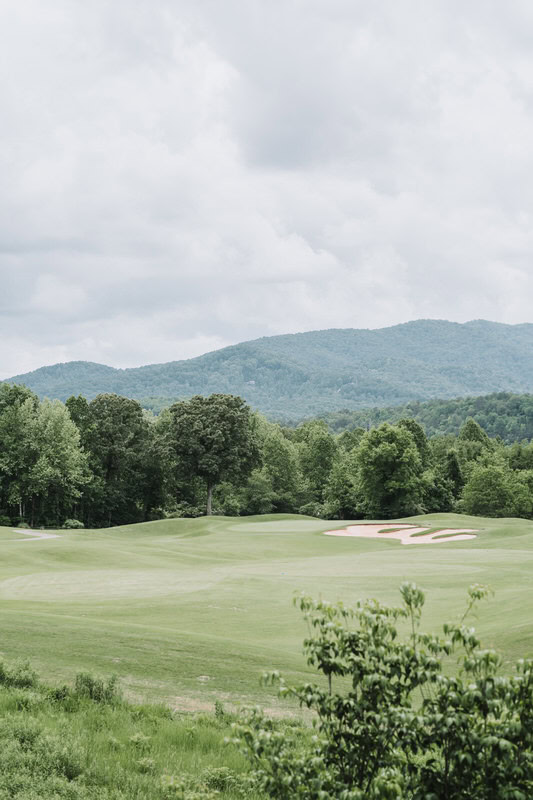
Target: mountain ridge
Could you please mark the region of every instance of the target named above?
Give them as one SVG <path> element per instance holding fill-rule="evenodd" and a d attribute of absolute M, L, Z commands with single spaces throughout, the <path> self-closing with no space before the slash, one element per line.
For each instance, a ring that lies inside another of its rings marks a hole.
<path fill-rule="evenodd" d="M 263 337 L 212 351 L 190 359 L 126 368 L 116 368 L 95 362 L 75 361 L 58 363 L 6 379 L 10 383 L 24 383 L 40 395 L 64 400 L 72 394 L 83 394 L 90 399 L 101 392 L 114 392 L 139 399 L 157 397 L 171 400 L 215 392 L 229 392 L 243 396 L 251 405 L 269 415 L 295 418 L 348 408 L 378 407 L 418 400 L 458 397 L 502 391 L 525 392 L 533 390 L 533 323 L 511 325 L 475 319 L 464 324 L 427 318 L 378 329 L 332 328 L 323 330 Z"/>

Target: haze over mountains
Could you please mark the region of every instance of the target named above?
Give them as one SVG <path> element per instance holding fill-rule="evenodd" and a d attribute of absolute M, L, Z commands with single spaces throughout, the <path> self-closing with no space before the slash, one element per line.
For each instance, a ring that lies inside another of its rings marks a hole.
<path fill-rule="evenodd" d="M 336 329 L 267 337 L 224 348 L 192 359 L 125 369 L 118 369 L 90 362 L 76 361 L 44 367 L 29 373 L 12 377 L 9 382 L 23 383 L 39 395 L 64 400 L 71 395 L 83 394 L 90 399 L 102 392 L 113 392 L 141 400 L 152 398 L 175 399 L 216 392 L 239 394 L 254 407 L 271 416 L 296 419 L 329 411 L 398 405 L 409 401 L 485 394 L 498 391 L 533 392 L 533 324 L 508 325 L 480 320 L 460 324 L 441 320 L 418 320 L 376 330 Z"/>

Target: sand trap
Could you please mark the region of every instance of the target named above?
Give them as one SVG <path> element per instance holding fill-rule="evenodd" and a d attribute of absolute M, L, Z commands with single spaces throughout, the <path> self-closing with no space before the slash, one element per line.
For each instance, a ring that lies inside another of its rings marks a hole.
<path fill-rule="evenodd" d="M 427 527 L 418 527 L 405 523 L 389 523 L 387 524 L 364 524 L 352 525 L 340 530 L 327 531 L 324 535 L 337 536 L 343 536 L 365 538 L 395 539 L 406 545 L 412 544 L 441 543 L 448 541 L 458 541 L 476 538 L 477 531 L 470 529 L 440 529 L 424 535 L 425 531 L 432 530 Z"/>
<path fill-rule="evenodd" d="M 45 539 L 62 538 L 58 534 L 48 533 L 47 532 L 28 529 L 14 529 L 14 532 L 28 536 L 32 538 L 25 540 L 17 540 L 20 541 L 29 541 L 41 539 Z"/>

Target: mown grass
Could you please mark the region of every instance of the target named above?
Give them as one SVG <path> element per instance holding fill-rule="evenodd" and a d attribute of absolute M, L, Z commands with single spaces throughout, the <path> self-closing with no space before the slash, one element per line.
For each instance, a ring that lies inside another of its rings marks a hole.
<path fill-rule="evenodd" d="M 74 687 L 49 688 L 38 682 L 27 667 L 4 670 L 0 666 L 0 800 L 177 800 L 193 800 L 259 798 L 259 794 L 254 790 L 247 762 L 234 745 L 225 743 L 225 739 L 231 736 L 232 717 L 219 707 L 216 714 L 177 714 L 160 705 L 134 705 L 123 701 L 113 688 L 106 696 L 96 691 L 93 700 L 86 688 L 96 684 L 88 675 Z"/>
<path fill-rule="evenodd" d="M 262 671 L 281 670 L 291 684 L 307 681 L 311 674 L 301 652 L 306 627 L 292 603 L 294 593 L 304 591 L 315 597 L 352 604 L 361 598 L 376 597 L 386 603 L 398 603 L 397 587 L 404 580 L 414 580 L 428 595 L 424 619 L 430 631 L 462 612 L 466 588 L 475 582 L 491 585 L 496 595 L 483 607 L 478 626 L 483 641 L 512 659 L 533 654 L 531 575 L 533 571 L 533 522 L 521 520 L 499 520 L 440 514 L 397 520 L 437 530 L 443 528 L 473 528 L 480 531 L 476 539 L 406 547 L 396 540 L 323 536 L 322 532 L 351 523 L 279 515 L 245 518 L 177 519 L 96 531 L 58 531 L 59 538 L 36 541 L 4 529 L 0 542 L 0 653 L 10 660 L 27 657 L 50 682 L 73 681 L 75 674 L 84 669 L 103 675 L 118 674 L 126 696 L 133 701 L 154 700 L 180 710 L 211 710 L 216 699 L 233 708 L 258 703 L 280 714 L 297 712 L 276 698 L 275 690 L 259 685 Z"/>

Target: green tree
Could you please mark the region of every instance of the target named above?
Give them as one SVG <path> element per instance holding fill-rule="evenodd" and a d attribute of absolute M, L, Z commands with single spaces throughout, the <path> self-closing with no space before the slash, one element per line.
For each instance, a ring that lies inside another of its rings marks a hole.
<path fill-rule="evenodd" d="M 421 463 L 424 470 L 431 466 L 432 459 L 428 439 L 422 426 L 412 418 L 403 418 L 398 421 L 397 426 L 406 430 L 411 434 L 413 438 L 418 451 Z"/>
<path fill-rule="evenodd" d="M 245 480 L 260 462 L 260 453 L 251 410 L 240 397 L 221 394 L 214 394 L 208 397 L 196 396 L 187 401 L 176 402 L 170 409 L 173 422 L 173 445 L 177 456 L 178 468 L 182 474 L 199 476 L 205 483 L 207 492 L 206 514 L 211 515 L 213 491 L 220 481 L 232 481 Z"/>
<path fill-rule="evenodd" d="M 451 482 L 440 474 L 438 470 L 433 468 L 425 471 L 422 476 L 423 495 L 422 496 L 422 505 L 425 513 L 448 512 L 452 511 L 454 507 L 454 501 L 453 488 Z"/>
<path fill-rule="evenodd" d="M 87 447 L 90 466 L 94 474 L 88 498 L 89 504 L 86 513 L 92 523 L 112 525 L 138 521 L 144 517 L 144 486 L 145 476 L 144 465 L 149 439 L 149 425 L 138 402 L 115 394 L 101 394 L 89 403 L 90 421 L 87 428 Z"/>
<path fill-rule="evenodd" d="M 531 516 L 533 503 L 527 473 L 523 475 L 519 472 L 515 472 L 502 465 L 492 464 L 487 466 L 481 465 L 475 466 L 464 488 L 461 505 L 462 510 L 473 515 L 493 517 L 516 516 L 527 518 Z"/>
<path fill-rule="evenodd" d="M 350 452 L 358 447 L 365 433 L 365 429 L 360 427 L 355 427 L 357 428 L 344 431 L 337 436 L 337 443 L 340 451 Z"/>
<path fill-rule="evenodd" d="M 45 399 L 40 405 L 31 427 L 31 438 L 36 458 L 28 474 L 28 490 L 31 496 L 31 524 L 44 519 L 48 523 L 59 524 L 72 512 L 73 506 L 80 497 L 82 488 L 89 480 L 86 456 L 81 450 L 79 431 L 71 419 L 67 409 L 60 401 L 51 402 Z"/>
<path fill-rule="evenodd" d="M 297 446 L 285 436 L 279 426 L 265 421 L 265 426 L 263 430 L 261 450 L 262 454 L 263 469 L 270 480 L 270 494 L 271 510 L 280 513 L 287 513 L 294 512 L 298 509 L 303 490 L 302 483 L 303 479 L 300 468 Z"/>
<path fill-rule="evenodd" d="M 490 447 L 490 440 L 488 436 L 481 426 L 471 417 L 468 417 L 461 428 L 458 437 L 459 441 L 477 442 L 486 447 Z"/>
<path fill-rule="evenodd" d="M 173 455 L 165 433 L 165 426 L 159 420 L 145 416 L 146 430 L 146 440 L 140 465 L 141 479 L 141 500 L 143 511 L 143 519 L 148 520 L 160 517 L 169 498 L 170 483 L 174 464 Z"/>
<path fill-rule="evenodd" d="M 507 449 L 507 458 L 510 468 L 518 470 L 529 470 L 533 469 L 533 443 L 526 444 L 515 442 Z"/>
<path fill-rule="evenodd" d="M 302 474 L 311 496 L 309 499 L 319 503 L 323 502 L 326 489 L 337 454 L 337 445 L 334 437 L 329 431 L 326 423 L 320 420 L 314 420 L 301 426 L 297 430 L 297 434 L 300 445 L 300 453 L 299 458 Z"/>
<path fill-rule="evenodd" d="M 360 515 L 358 485 L 358 472 L 356 451 L 343 451 L 335 462 L 331 471 L 324 497 L 324 516 L 333 519 L 357 519 Z"/>
<path fill-rule="evenodd" d="M 33 433 L 39 406 L 39 399 L 26 387 L 6 384 L 0 384 L 0 500 L 2 509 L 9 512 L 10 516 L 17 516 L 21 519 L 25 518 L 31 493 L 30 480 L 30 471 L 37 458 L 36 444 Z"/>
<path fill-rule="evenodd" d="M 267 514 L 273 512 L 274 508 L 274 501 L 278 499 L 272 485 L 272 478 L 267 469 L 263 466 L 262 468 L 253 470 L 246 484 L 241 491 L 242 504 L 241 509 L 245 514 Z"/>
<path fill-rule="evenodd" d="M 93 426 L 93 420 L 90 407 L 86 398 L 81 395 L 68 397 L 65 404 L 72 420 L 77 426 L 80 436 L 80 440 L 82 447 L 87 448 L 90 440 L 91 431 Z"/>
<path fill-rule="evenodd" d="M 458 455 L 456 450 L 452 449 L 446 452 L 445 461 L 442 471 L 443 477 L 449 481 L 453 491 L 454 498 L 458 498 L 464 486 L 464 479 L 459 461 Z"/>
<path fill-rule="evenodd" d="M 363 513 L 371 517 L 391 518 L 409 515 L 418 512 L 423 496 L 422 465 L 416 444 L 411 433 L 403 427 L 396 427 L 386 423 L 364 435 L 356 456 L 358 471 L 358 487 L 360 498 L 360 508 Z"/>

